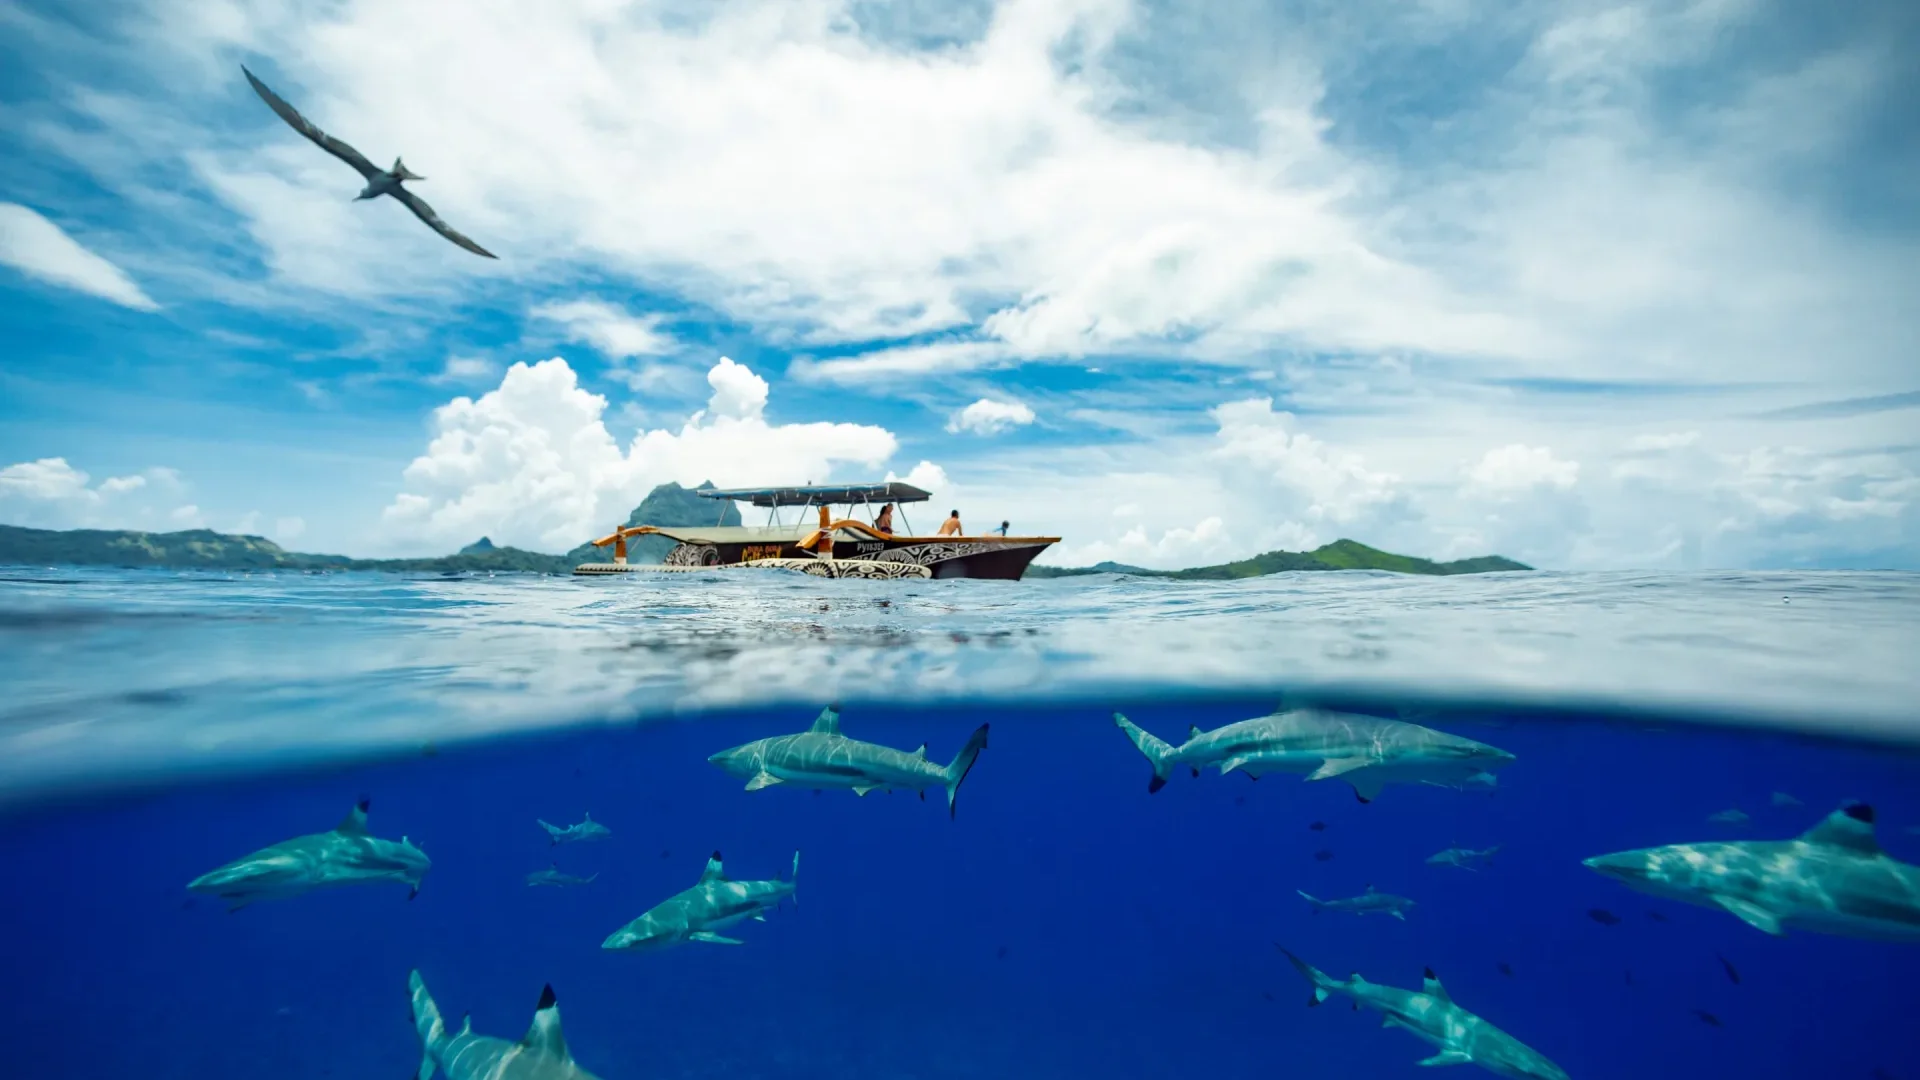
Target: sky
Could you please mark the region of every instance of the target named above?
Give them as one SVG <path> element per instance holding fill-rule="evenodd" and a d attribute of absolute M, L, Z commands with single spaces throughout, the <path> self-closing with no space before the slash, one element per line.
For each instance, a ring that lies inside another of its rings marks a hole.
<path fill-rule="evenodd" d="M 0 0 L 0 524 L 257 533 L 296 549 L 370 556 L 447 553 L 477 538 L 557 553 L 620 522 L 655 483 L 746 485 L 907 478 L 936 492 L 922 515 L 1063 538 L 1042 561 L 1180 567 L 1350 539 L 1440 559 L 1495 553 L 1562 570 L 1920 566 L 1920 109 L 1920 9 L 1901 0 L 1834 7 L 1758 0 L 1621 3 L 1382 0 L 1185 4 L 1119 0 L 559 0 L 542 4 L 413 0 L 161 0 L 78 5 Z M 383 165 L 404 154 L 415 192 L 497 261 L 450 245 L 389 198 L 355 202 L 361 177 L 283 124 L 247 86 L 242 63 L 318 125 Z"/>

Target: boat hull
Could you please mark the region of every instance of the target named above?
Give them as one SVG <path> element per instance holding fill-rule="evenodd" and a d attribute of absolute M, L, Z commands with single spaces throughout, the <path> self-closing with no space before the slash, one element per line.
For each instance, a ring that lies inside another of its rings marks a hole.
<path fill-rule="evenodd" d="M 1050 538 L 863 538 L 838 540 L 833 547 L 836 560 L 905 564 L 925 567 L 935 579 L 964 578 L 999 580 L 1020 580 L 1029 564 L 1054 541 Z M 711 543 L 683 542 L 666 556 L 666 565 L 717 567 L 767 560 L 813 559 L 812 554 L 795 543 Z"/>

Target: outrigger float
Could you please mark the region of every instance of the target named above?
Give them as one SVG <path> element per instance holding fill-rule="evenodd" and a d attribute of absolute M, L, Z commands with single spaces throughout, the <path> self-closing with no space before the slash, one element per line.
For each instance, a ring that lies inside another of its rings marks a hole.
<path fill-rule="evenodd" d="M 759 526 L 673 526 L 641 524 L 623 527 L 591 543 L 613 549 L 613 562 L 578 564 L 575 575 L 598 575 L 640 572 L 688 572 L 742 568 L 773 569 L 827 577 L 1020 579 L 1028 565 L 1059 537 L 961 536 L 915 536 L 906 521 L 904 504 L 929 501 L 930 493 L 907 483 L 879 483 L 697 491 L 704 498 L 748 503 L 769 510 L 769 523 Z M 665 536 L 678 542 L 661 564 L 630 564 L 627 560 L 627 540 L 648 535 Z M 904 532 L 895 533 L 877 527 L 877 510 L 894 503 Z M 799 520 L 789 525 L 780 521 L 780 511 L 787 507 L 803 507 Z M 809 524 L 803 508 L 818 508 L 818 520 Z M 834 518 L 833 507 L 845 505 L 849 516 Z M 857 507 L 867 512 L 868 521 L 851 516 Z"/>

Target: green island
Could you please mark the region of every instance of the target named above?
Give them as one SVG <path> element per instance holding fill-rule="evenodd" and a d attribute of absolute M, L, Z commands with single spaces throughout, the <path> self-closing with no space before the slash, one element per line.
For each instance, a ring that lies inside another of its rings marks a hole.
<path fill-rule="evenodd" d="M 579 563 L 607 561 L 611 554 L 586 542 L 562 556 L 497 545 L 485 537 L 449 556 L 369 560 L 289 551 L 259 536 L 225 534 L 205 529 L 160 533 L 125 530 L 52 530 L 0 525 L 0 564 L 44 566 L 83 565 L 185 569 L 426 572 L 439 573 L 522 573 L 566 575 Z M 1339 540 L 1308 553 L 1273 551 L 1231 563 L 1172 571 L 1157 571 L 1109 562 L 1090 567 L 1030 566 L 1028 578 L 1053 578 L 1105 573 L 1190 580 L 1222 580 L 1253 577 L 1285 571 L 1382 570 L 1413 574 L 1444 575 L 1532 569 L 1496 555 L 1442 563 L 1380 551 L 1350 540 Z M 742 521 L 735 505 L 701 498 L 697 490 L 670 483 L 657 486 L 630 515 L 627 524 L 691 525 L 738 525 Z M 630 544 L 630 562 L 659 563 L 675 542 L 649 535 Z"/>

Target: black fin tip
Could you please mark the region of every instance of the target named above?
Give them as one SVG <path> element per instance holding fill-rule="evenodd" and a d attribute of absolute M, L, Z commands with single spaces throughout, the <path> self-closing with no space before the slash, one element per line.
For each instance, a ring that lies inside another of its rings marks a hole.
<path fill-rule="evenodd" d="M 537 1007 L 538 1011 L 554 1007 L 557 1002 L 557 998 L 550 983 L 544 986 Z"/>
<path fill-rule="evenodd" d="M 1845 808 L 1844 812 L 1849 818 L 1871 826 L 1875 821 L 1875 813 L 1873 807 L 1866 803 L 1853 803 Z"/>

